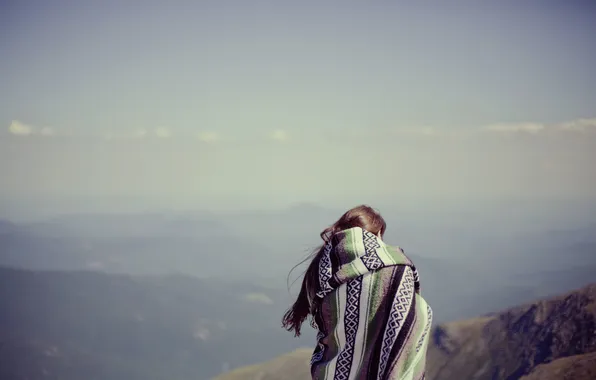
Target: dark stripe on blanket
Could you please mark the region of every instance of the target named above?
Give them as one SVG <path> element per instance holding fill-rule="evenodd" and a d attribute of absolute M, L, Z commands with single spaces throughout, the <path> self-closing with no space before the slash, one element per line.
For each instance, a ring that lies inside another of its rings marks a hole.
<path fill-rule="evenodd" d="M 378 343 L 382 341 L 390 313 L 394 297 L 397 292 L 405 270 L 406 266 L 394 266 L 380 269 L 379 274 L 386 271 L 391 274 L 382 280 L 389 282 L 382 285 L 380 289 L 374 289 L 376 291 L 385 293 L 373 319 L 369 323 L 370 328 L 368 334 L 367 340 L 372 340 Z M 374 350 L 370 353 L 370 357 L 368 365 L 368 373 L 370 379 L 377 379 L 379 364 L 381 353 L 381 344 L 373 344 Z"/>
<path fill-rule="evenodd" d="M 336 242 L 333 242 L 333 248 L 330 254 L 330 258 L 332 271 L 333 275 L 336 276 L 335 275 L 339 269 L 340 265 L 340 260 L 337 253 L 338 249 L 336 249 Z"/>
<path fill-rule="evenodd" d="M 336 272 L 330 280 L 329 281 L 329 286 L 330 284 L 331 288 L 336 289 L 339 287 L 339 281 L 336 276 L 337 276 L 337 274 Z"/>

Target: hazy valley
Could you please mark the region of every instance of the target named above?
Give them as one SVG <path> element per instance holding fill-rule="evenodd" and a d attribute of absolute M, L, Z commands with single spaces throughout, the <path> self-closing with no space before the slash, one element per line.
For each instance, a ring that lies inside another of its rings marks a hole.
<path fill-rule="evenodd" d="M 299 348 L 312 346 L 314 335 L 308 328 L 299 340 L 280 328 L 280 318 L 296 289 L 296 284 L 288 294 L 286 275 L 317 243 L 318 233 L 342 211 L 302 203 L 286 210 L 230 213 L 78 213 L 20 223 L 0 222 L 0 239 L 1 323 L 0 337 L 4 353 L 10 358 L 0 371 L 2 378 L 65 379 L 95 378 L 100 379 L 170 379 L 206 379 L 231 369 L 265 361 Z M 574 218 L 578 211 L 569 209 L 567 216 L 554 209 L 550 219 L 537 206 L 535 214 L 517 211 L 486 213 L 449 205 L 422 216 L 417 210 L 383 208 L 390 227 L 386 239 L 389 243 L 401 245 L 414 260 L 422 277 L 423 293 L 435 310 L 436 324 L 474 317 L 575 289 L 594 281 L 596 270 L 596 224 L 589 219 Z M 290 282 L 300 276 L 302 266 L 291 275 Z"/>

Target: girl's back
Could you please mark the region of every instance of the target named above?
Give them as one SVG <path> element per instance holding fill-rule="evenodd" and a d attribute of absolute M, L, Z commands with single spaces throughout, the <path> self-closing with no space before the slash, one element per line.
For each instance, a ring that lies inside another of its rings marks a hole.
<path fill-rule="evenodd" d="M 324 281 L 328 278 L 326 285 L 321 284 L 317 310 L 314 314 L 313 326 L 319 329 L 317 348 L 313 354 L 311 371 L 313 379 L 421 379 L 424 375 L 426 350 L 428 342 L 428 333 L 432 320 L 432 311 L 419 292 L 420 287 L 416 269 L 400 248 L 386 245 L 374 234 L 357 227 L 335 234 L 327 253 L 321 260 L 319 277 Z"/>
<path fill-rule="evenodd" d="M 420 286 L 418 274 L 414 265 L 400 248 L 387 245 L 382 240 L 386 225 L 380 214 L 368 206 L 359 206 L 347 212 L 336 222 L 321 233 L 324 243 L 314 254 L 304 277 L 299 295 L 296 301 L 284 316 L 283 327 L 300 335 L 300 327 L 308 316 L 312 316 L 312 326 L 318 330 L 317 343 L 311 362 L 311 377 L 316 380 L 341 379 L 424 379 L 426 354 L 429 332 L 432 321 L 432 311 L 420 294 Z"/>

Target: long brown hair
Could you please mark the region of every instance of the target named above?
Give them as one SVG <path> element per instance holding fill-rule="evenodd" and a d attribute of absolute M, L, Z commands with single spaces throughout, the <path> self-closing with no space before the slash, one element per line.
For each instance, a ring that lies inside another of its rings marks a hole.
<path fill-rule="evenodd" d="M 361 205 L 351 209 L 345 213 L 333 224 L 321 232 L 320 236 L 324 243 L 319 247 L 305 260 L 298 265 L 302 264 L 310 259 L 311 261 L 305 273 L 299 294 L 293 305 L 288 309 L 283 318 L 282 323 L 282 327 L 289 331 L 294 331 L 295 336 L 300 336 L 301 326 L 308 316 L 315 311 L 309 300 L 315 300 L 320 286 L 318 269 L 320 259 L 323 253 L 325 245 L 332 237 L 336 233 L 350 228 L 359 227 L 376 234 L 384 235 L 386 228 L 386 223 L 378 211 L 367 205 Z"/>

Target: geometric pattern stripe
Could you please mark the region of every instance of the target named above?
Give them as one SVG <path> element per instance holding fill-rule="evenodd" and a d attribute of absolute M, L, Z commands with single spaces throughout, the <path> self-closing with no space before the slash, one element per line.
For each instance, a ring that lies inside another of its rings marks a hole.
<path fill-rule="evenodd" d="M 332 244 L 331 239 L 326 243 L 324 250 L 319 266 L 319 279 L 320 289 L 317 293 L 318 297 L 322 298 L 333 289 L 329 283 L 329 281 L 332 277 L 331 252 L 332 248 Z"/>
<path fill-rule="evenodd" d="M 432 324 L 433 315 L 431 307 L 427 304 L 427 315 L 428 317 L 426 325 L 422 335 L 419 340 L 416 346 L 416 352 L 419 352 L 423 345 L 425 341 L 425 339 L 429 331 Z"/>
<path fill-rule="evenodd" d="M 359 323 L 360 299 L 362 287 L 362 277 L 359 277 L 353 281 L 352 281 L 347 284 L 347 294 L 345 310 L 344 325 L 346 344 L 344 349 L 340 352 L 338 356 L 334 380 L 347 380 L 349 376 L 351 369 L 354 353 L 355 341 Z"/>
<path fill-rule="evenodd" d="M 363 243 L 365 251 L 365 255 L 361 256 L 361 260 L 366 267 L 369 271 L 373 271 L 383 267 L 383 263 L 377 253 L 377 249 L 382 246 L 379 244 L 377 236 L 368 231 L 363 229 Z"/>
<path fill-rule="evenodd" d="M 379 362 L 378 378 L 382 380 L 388 363 L 389 356 L 402 326 L 405 321 L 410 309 L 413 300 L 414 292 L 414 281 L 413 272 L 410 267 L 406 267 L 403 280 L 400 284 L 391 307 L 389 318 L 386 325 L 381 348 L 381 354 Z"/>

